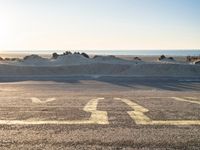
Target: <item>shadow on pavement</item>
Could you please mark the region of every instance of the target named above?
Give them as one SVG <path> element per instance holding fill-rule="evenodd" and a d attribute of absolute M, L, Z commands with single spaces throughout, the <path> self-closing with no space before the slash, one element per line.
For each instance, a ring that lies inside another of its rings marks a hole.
<path fill-rule="evenodd" d="M 103 76 L 99 77 L 91 76 L 29 76 L 17 77 L 12 76 L 8 77 L 0 77 L 0 84 L 3 83 L 19 82 L 26 81 L 51 81 L 61 83 L 79 84 L 82 81 L 96 81 L 104 83 L 107 83 L 119 86 L 126 87 L 131 89 L 138 90 L 146 88 L 151 88 L 164 90 L 175 91 L 200 91 L 200 78 L 194 77 L 196 78 L 172 77 L 125 77 Z"/>

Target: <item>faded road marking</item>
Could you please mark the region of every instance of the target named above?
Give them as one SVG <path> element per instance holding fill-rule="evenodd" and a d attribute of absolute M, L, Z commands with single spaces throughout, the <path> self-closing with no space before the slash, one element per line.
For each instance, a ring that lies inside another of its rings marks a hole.
<path fill-rule="evenodd" d="M 163 121 L 159 121 L 154 120 L 148 124 L 151 125 L 200 125 L 200 120 L 173 120 Z"/>
<path fill-rule="evenodd" d="M 143 113 L 150 111 L 142 106 L 138 105 L 138 104 L 131 101 L 127 99 L 119 98 L 113 98 L 116 100 L 120 100 L 125 103 L 133 109 L 135 110 L 133 111 L 129 111 L 127 112 L 136 123 L 137 124 L 146 124 L 150 122 L 152 122 L 150 121 L 152 120 Z"/>
<path fill-rule="evenodd" d="M 108 119 L 107 112 L 105 111 L 98 111 L 97 109 L 97 105 L 99 100 L 103 100 L 105 98 L 99 98 L 97 99 L 93 99 L 90 101 L 88 103 L 84 108 L 83 110 L 87 112 L 91 112 L 91 116 L 89 120 L 94 124 L 109 124 Z"/>
<path fill-rule="evenodd" d="M 44 104 L 49 102 L 54 101 L 57 99 L 55 98 L 48 98 L 44 101 L 40 100 L 39 98 L 33 97 L 31 98 L 32 102 L 33 103 Z"/>
<path fill-rule="evenodd" d="M 198 98 L 194 97 L 185 97 L 186 99 L 199 100 Z"/>
<path fill-rule="evenodd" d="M 165 121 L 159 120 L 153 120 L 144 114 L 144 113 L 149 112 L 149 110 L 138 104 L 131 101 L 131 100 L 119 98 L 114 98 L 114 99 L 123 101 L 125 103 L 131 107 L 131 108 L 135 110 L 133 111 L 129 111 L 127 112 L 131 118 L 135 121 L 136 124 L 149 125 L 200 125 L 200 120 L 169 120 Z"/>
<path fill-rule="evenodd" d="M 200 106 L 200 101 L 190 100 L 177 97 L 170 97 L 173 98 L 175 100 L 179 101 L 192 103 L 199 104 Z"/>
<path fill-rule="evenodd" d="M 36 125 L 51 124 L 62 125 L 85 124 L 109 124 L 107 114 L 107 112 L 103 111 L 99 111 L 98 112 L 97 107 L 99 100 L 105 99 L 103 98 L 97 98 L 89 101 L 84 108 L 84 111 L 89 112 L 91 112 L 91 118 L 90 116 L 89 120 L 68 120 L 64 121 L 50 120 L 44 120 L 46 121 L 40 120 L 42 121 L 38 120 L 0 120 L 0 125 Z"/>

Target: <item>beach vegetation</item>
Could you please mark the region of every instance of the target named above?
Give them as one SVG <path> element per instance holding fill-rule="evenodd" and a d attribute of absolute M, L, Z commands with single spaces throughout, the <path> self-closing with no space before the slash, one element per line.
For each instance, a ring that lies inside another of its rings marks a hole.
<path fill-rule="evenodd" d="M 159 58 L 159 60 L 162 60 L 166 58 L 166 56 L 165 55 L 161 55 Z"/>
<path fill-rule="evenodd" d="M 140 60 L 142 59 L 138 57 L 134 57 L 134 60 L 142 61 Z"/>
<path fill-rule="evenodd" d="M 186 59 L 186 61 L 190 62 L 194 62 L 198 60 L 200 60 L 200 56 L 187 56 Z"/>
<path fill-rule="evenodd" d="M 62 54 L 64 55 L 71 55 L 73 53 L 71 51 L 67 51 Z"/>
<path fill-rule="evenodd" d="M 53 59 L 57 59 L 59 55 L 57 53 L 53 53 L 52 56 Z"/>
<path fill-rule="evenodd" d="M 88 54 L 84 53 L 82 53 L 80 54 L 86 58 L 90 58 Z"/>

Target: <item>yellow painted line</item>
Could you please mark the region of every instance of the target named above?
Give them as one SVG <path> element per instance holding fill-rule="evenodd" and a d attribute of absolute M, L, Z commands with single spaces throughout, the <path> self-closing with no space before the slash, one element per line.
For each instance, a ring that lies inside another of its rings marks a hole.
<path fill-rule="evenodd" d="M 85 120 L 69 121 L 54 121 L 56 120 L 48 121 L 39 121 L 37 120 L 33 121 L 35 120 L 30 121 L 26 120 L 28 121 L 24 120 L 0 120 L 0 124 L 3 125 L 38 125 L 53 124 L 60 125 L 64 124 L 62 125 L 82 124 L 89 124 L 93 123 L 89 120 Z"/>
<path fill-rule="evenodd" d="M 150 122 L 151 125 L 200 125 L 200 120 L 175 120 L 161 121 L 156 121 L 152 120 L 154 121 Z"/>
<path fill-rule="evenodd" d="M 194 97 L 184 97 L 188 99 L 198 100 L 198 98 Z"/>
<path fill-rule="evenodd" d="M 84 111 L 92 113 L 91 114 L 91 118 L 90 116 L 89 120 L 68 120 L 64 121 L 50 120 L 44 120 L 46 121 L 40 120 L 6 120 L 0 120 L 0 125 L 41 125 L 48 124 L 65 125 L 82 124 L 109 124 L 107 114 L 107 112 L 103 111 L 99 111 L 98 112 L 97 107 L 99 100 L 105 99 L 103 98 L 97 98 L 89 101 L 84 108 Z"/>
<path fill-rule="evenodd" d="M 190 99 L 196 101 L 200 101 L 200 98 L 192 97 L 185 97 L 186 99 Z"/>
<path fill-rule="evenodd" d="M 137 97 L 137 99 L 154 99 L 167 98 L 171 98 L 169 97 Z"/>
<path fill-rule="evenodd" d="M 88 103 L 84 108 L 83 110 L 87 112 L 90 112 L 91 114 L 91 116 L 89 120 L 94 124 L 109 124 L 108 120 L 108 116 L 106 111 L 98 111 L 97 109 L 97 105 L 99 100 L 103 100 L 105 98 L 100 98 L 96 99 L 93 99 L 90 101 Z"/>
<path fill-rule="evenodd" d="M 176 97 L 170 97 L 173 98 L 175 100 L 179 101 L 192 103 L 197 104 L 199 104 L 200 106 L 200 101 L 189 100 L 187 99 Z"/>
<path fill-rule="evenodd" d="M 151 120 L 151 119 L 143 113 L 150 111 L 142 106 L 138 105 L 138 104 L 131 101 L 131 100 L 120 98 L 113 98 L 116 100 L 120 100 L 125 103 L 133 109 L 135 111 L 129 111 L 127 112 L 130 116 L 136 123 L 137 124 L 147 124 L 152 121 Z"/>
<path fill-rule="evenodd" d="M 129 111 L 127 112 L 131 118 L 135 121 L 136 124 L 143 125 L 200 125 L 200 120 L 168 120 L 164 121 L 160 120 L 153 120 L 144 114 L 144 113 L 149 112 L 149 110 L 138 104 L 131 101 L 131 100 L 120 98 L 113 98 L 116 100 L 120 100 L 122 101 L 132 108 L 135 111 Z"/>
<path fill-rule="evenodd" d="M 163 98 L 161 99 L 165 98 L 169 98 L 170 100 L 170 98 L 174 99 L 174 97 L 137 97 L 137 99 L 159 99 Z M 200 100 L 200 98 L 194 97 L 185 97 L 186 99 L 197 100 L 197 101 Z M 177 98 L 179 98 L 178 96 Z"/>
<path fill-rule="evenodd" d="M 25 106 L 21 105 L 15 106 L 11 105 L 13 106 L 2 106 L 1 104 L 0 108 L 3 109 L 7 108 L 5 109 L 12 108 L 83 108 L 80 106 L 62 106 L 58 105 L 52 106 Z"/>

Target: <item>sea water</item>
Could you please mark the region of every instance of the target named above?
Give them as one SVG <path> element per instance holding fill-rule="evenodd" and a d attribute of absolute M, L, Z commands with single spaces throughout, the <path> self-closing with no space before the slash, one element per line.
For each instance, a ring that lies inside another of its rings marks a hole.
<path fill-rule="evenodd" d="M 61 54 L 66 51 L 79 52 L 84 52 L 90 55 L 127 55 L 132 56 L 158 56 L 162 55 L 175 56 L 200 56 L 200 50 L 14 50 L 10 51 L 0 51 L 0 56 L 4 54 L 19 54 L 17 55 L 24 54 L 51 54 L 55 52 L 59 54 Z"/>

